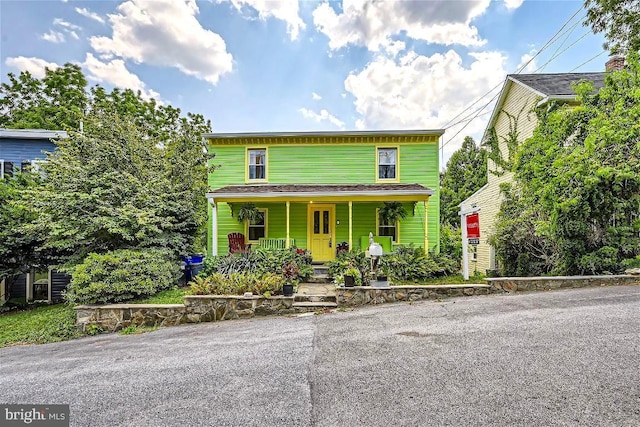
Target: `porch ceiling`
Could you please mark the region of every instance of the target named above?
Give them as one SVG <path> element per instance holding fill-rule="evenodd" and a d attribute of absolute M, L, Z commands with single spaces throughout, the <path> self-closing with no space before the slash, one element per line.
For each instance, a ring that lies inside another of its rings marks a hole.
<path fill-rule="evenodd" d="M 260 200 L 265 201 L 295 201 L 299 202 L 334 201 L 420 201 L 427 200 L 430 196 L 435 194 L 434 190 L 419 184 L 357 184 L 319 185 L 311 184 L 289 185 L 267 184 L 259 185 L 248 185 L 226 186 L 207 193 L 207 198 L 222 202 L 247 202 Z"/>

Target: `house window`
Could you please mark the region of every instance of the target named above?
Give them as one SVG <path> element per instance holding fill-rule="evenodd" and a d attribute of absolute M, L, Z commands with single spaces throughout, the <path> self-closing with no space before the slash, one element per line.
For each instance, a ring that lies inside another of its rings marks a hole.
<path fill-rule="evenodd" d="M 13 163 L 11 162 L 7 162 L 3 160 L 0 160 L 0 178 L 4 178 L 6 176 L 13 176 Z"/>
<path fill-rule="evenodd" d="M 266 180 L 266 149 L 248 149 L 248 180 Z"/>
<path fill-rule="evenodd" d="M 478 248 L 477 245 L 471 245 L 471 252 L 470 250 L 471 256 L 471 260 L 473 261 L 477 261 L 478 252 Z"/>
<path fill-rule="evenodd" d="M 399 224 L 397 221 L 393 223 L 385 221 L 380 217 L 379 213 L 379 209 L 376 209 L 377 222 L 378 236 L 392 236 L 392 243 L 398 243 L 399 228 Z"/>
<path fill-rule="evenodd" d="M 398 176 L 397 148 L 378 148 L 377 153 L 377 170 L 378 175 L 377 176 L 378 180 L 396 180 Z"/>
<path fill-rule="evenodd" d="M 257 220 L 247 221 L 246 226 L 247 231 L 248 241 L 253 242 L 257 242 L 261 238 L 265 238 L 267 235 L 267 209 L 258 209 L 262 214 L 262 218 Z"/>

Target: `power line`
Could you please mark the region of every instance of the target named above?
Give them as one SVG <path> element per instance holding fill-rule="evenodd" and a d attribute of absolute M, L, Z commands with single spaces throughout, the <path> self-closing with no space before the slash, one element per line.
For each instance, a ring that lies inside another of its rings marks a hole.
<path fill-rule="evenodd" d="M 571 72 L 572 72 L 580 68 L 590 62 L 601 56 L 606 53 L 608 52 L 604 50 L 603 51 L 593 57 L 582 63 L 570 71 Z"/>

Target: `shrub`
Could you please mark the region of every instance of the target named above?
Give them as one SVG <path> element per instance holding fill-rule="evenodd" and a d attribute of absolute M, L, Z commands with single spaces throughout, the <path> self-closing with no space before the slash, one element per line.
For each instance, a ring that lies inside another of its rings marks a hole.
<path fill-rule="evenodd" d="M 328 263 L 328 275 L 333 278 L 336 283 L 344 283 L 343 277 L 346 271 L 353 268 L 357 269 L 360 274 L 356 277 L 356 281 L 360 280 L 360 283 L 367 282 L 371 269 L 370 259 L 366 258 L 365 252 L 357 251 L 351 251 L 347 252 L 341 252 L 336 256 L 336 260 Z"/>
<path fill-rule="evenodd" d="M 294 280 L 297 281 L 303 280 L 309 277 L 313 274 L 313 269 L 311 265 L 311 257 L 308 251 L 296 248 L 282 249 L 267 249 L 259 247 L 248 253 L 231 254 L 227 255 L 207 258 L 204 263 L 200 276 L 208 276 L 216 272 L 229 275 L 235 272 L 246 272 L 259 274 L 268 273 L 282 274 L 286 265 L 295 264 L 298 268 L 298 272 Z"/>
<path fill-rule="evenodd" d="M 412 281 L 423 280 L 429 278 L 445 276 L 454 273 L 457 269 L 457 262 L 443 254 L 438 255 L 434 254 L 425 254 L 423 247 L 415 247 L 411 246 L 398 246 L 394 253 L 381 257 L 380 269 L 393 281 Z"/>
<path fill-rule="evenodd" d="M 258 295 L 280 293 L 284 278 L 280 275 L 272 273 L 264 273 L 260 274 L 245 272 L 235 272 L 228 275 L 220 273 L 214 273 L 208 276 L 198 276 L 190 283 L 193 294 L 200 295 L 241 295 L 248 291 Z"/>
<path fill-rule="evenodd" d="M 74 304 L 101 304 L 119 302 L 153 295 L 161 291 L 172 287 L 176 282 L 179 272 L 178 262 L 172 258 L 166 252 L 155 250 L 136 251 L 132 250 L 118 250 L 102 254 L 90 253 L 82 263 L 78 265 L 71 270 L 72 279 L 68 287 L 65 297 L 68 301 Z"/>

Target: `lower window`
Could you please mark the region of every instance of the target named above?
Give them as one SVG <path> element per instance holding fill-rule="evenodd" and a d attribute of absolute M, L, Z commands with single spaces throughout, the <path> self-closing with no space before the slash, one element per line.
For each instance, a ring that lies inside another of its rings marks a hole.
<path fill-rule="evenodd" d="M 249 221 L 247 224 L 247 229 L 248 241 L 257 241 L 261 238 L 265 238 L 267 234 L 266 230 L 267 218 L 267 213 L 266 209 L 258 209 L 262 214 L 262 218 L 260 219 Z"/>

